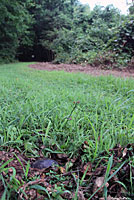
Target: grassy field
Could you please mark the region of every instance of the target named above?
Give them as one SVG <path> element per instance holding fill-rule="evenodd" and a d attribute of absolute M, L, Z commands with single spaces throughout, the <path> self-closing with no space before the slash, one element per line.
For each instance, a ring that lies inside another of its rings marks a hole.
<path fill-rule="evenodd" d="M 128 144 L 134 143 L 134 79 L 128 78 L 124 79 L 111 76 L 103 77 L 104 76 L 94 77 L 80 73 L 75 74 L 71 73 L 52 71 L 54 72 L 41 71 L 35 70 L 27 67 L 28 63 L 15 63 L 17 64 L 0 65 L 0 145 L 1 150 L 6 147 L 16 148 L 29 156 L 38 157 L 38 153 L 41 145 L 47 147 L 42 150 L 44 157 L 49 157 L 50 153 L 65 153 L 71 158 L 78 157 L 83 144 L 89 148 L 85 147 L 81 159 L 83 163 L 91 162 L 92 164 L 105 150 L 109 155 L 109 150 L 112 149 L 119 144 L 124 147 Z M 134 163 L 134 159 L 132 159 L 133 165 Z"/>

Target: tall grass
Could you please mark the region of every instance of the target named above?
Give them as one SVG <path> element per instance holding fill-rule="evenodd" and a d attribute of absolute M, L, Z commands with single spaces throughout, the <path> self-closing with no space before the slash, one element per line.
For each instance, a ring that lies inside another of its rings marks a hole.
<path fill-rule="evenodd" d="M 59 72 L 55 71 L 51 72 L 35 70 L 27 67 L 28 63 L 18 63 L 14 64 L 2 65 L 0 67 L 0 146 L 14 146 L 26 152 L 37 156 L 41 144 L 45 145 L 44 156 L 47 156 L 51 151 L 64 152 L 71 156 L 78 153 L 78 151 L 82 145 L 86 141 L 89 147 L 85 151 L 84 160 L 88 161 L 92 161 L 104 150 L 108 151 L 117 144 L 121 144 L 123 146 L 134 141 L 134 79 L 126 78 L 116 78 L 112 76 L 102 77 L 104 76 L 94 77 L 80 73 L 75 74 L 62 71 Z"/>

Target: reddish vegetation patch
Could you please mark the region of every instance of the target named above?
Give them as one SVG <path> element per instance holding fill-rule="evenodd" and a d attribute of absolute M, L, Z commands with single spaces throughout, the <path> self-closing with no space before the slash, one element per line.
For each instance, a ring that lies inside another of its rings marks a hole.
<path fill-rule="evenodd" d="M 130 68 L 121 69 L 107 70 L 102 69 L 99 67 L 93 67 L 89 65 L 84 65 L 68 64 L 56 64 L 45 62 L 41 62 L 43 63 L 39 63 L 30 65 L 28 66 L 35 69 L 42 70 L 52 71 L 54 70 L 59 71 L 64 70 L 62 71 L 73 72 L 81 72 L 89 74 L 94 76 L 107 75 L 112 75 L 120 77 L 134 77 L 134 66 Z"/>

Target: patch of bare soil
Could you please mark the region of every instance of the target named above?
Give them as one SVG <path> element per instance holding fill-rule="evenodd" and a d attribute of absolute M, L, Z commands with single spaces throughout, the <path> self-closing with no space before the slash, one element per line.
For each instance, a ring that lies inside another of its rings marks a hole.
<path fill-rule="evenodd" d="M 113 75 L 119 77 L 134 77 L 134 66 L 129 67 L 121 69 L 112 69 L 107 70 L 105 69 L 101 69 L 101 67 L 93 67 L 90 65 L 66 64 L 55 64 L 47 62 L 41 62 L 43 63 L 39 63 L 30 65 L 28 66 L 35 69 L 41 70 L 54 71 L 52 70 L 59 71 L 63 71 L 61 70 L 68 72 L 81 72 L 89 74 L 93 76 L 109 75 Z"/>

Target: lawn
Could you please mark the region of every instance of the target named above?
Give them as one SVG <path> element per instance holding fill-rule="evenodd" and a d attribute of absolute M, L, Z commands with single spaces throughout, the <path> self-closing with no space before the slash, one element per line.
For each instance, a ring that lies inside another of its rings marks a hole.
<path fill-rule="evenodd" d="M 134 180 L 133 173 L 134 161 L 132 144 L 134 143 L 134 79 L 130 78 L 116 78 L 112 76 L 106 76 L 94 77 L 86 74 L 78 73 L 69 73 L 62 71 L 51 71 L 53 72 L 35 70 L 27 67 L 29 63 L 16 63 L 14 64 L 0 65 L 0 151 L 11 152 L 11 149 L 15 149 L 24 155 L 30 160 L 32 158 L 39 158 L 43 156 L 47 158 L 56 158 L 57 155 L 66 155 L 66 162 L 62 163 L 60 169 L 62 172 L 66 169 L 66 173 L 74 168 L 78 158 L 80 165 L 84 167 L 89 163 L 93 165 L 92 172 L 98 167 L 100 162 L 105 158 L 106 162 L 103 161 L 103 165 L 107 168 L 105 171 L 105 179 L 107 171 L 107 179 L 111 174 L 110 169 L 115 166 L 113 173 L 119 169 L 124 161 L 126 155 L 129 167 L 129 179 L 127 183 L 119 180 L 120 184 L 130 194 L 134 193 L 132 183 Z M 16 199 L 18 198 L 16 195 L 18 188 L 14 186 L 12 190 L 6 182 L 10 177 L 6 169 L 6 165 L 2 168 L 2 164 L 7 161 L 0 158 L 1 167 L 0 172 L 7 175 L 1 175 L 1 184 L 3 184 L 3 199 L 9 198 L 14 194 Z M 66 189 L 75 195 L 71 198 L 77 199 L 79 195 L 79 190 L 78 183 L 80 180 L 80 185 L 85 184 L 84 180 L 89 181 L 87 174 L 89 167 L 87 167 L 82 175 L 78 175 L 73 177 L 77 183 L 75 188 Z M 70 197 L 65 198 L 65 192 L 66 187 L 58 185 L 59 179 L 51 184 L 56 186 L 55 191 L 61 191 L 59 197 L 55 197 L 56 192 L 43 191 L 47 194 L 46 199 L 69 199 Z M 112 165 L 116 157 L 120 156 L 115 153 L 115 148 L 121 151 L 122 155 L 119 162 L 116 162 L 117 166 Z M 18 184 L 20 189 L 26 182 L 36 180 L 25 176 L 23 182 Z M 95 191 L 90 192 L 86 191 L 84 194 L 86 199 L 90 198 Z M 18 180 L 14 175 L 14 182 Z M 10 196 L 6 193 L 10 190 Z M 67 167 L 68 162 L 71 166 Z M 108 170 L 108 164 L 111 166 Z M 108 189 L 104 186 L 104 190 Z M 42 191 L 38 194 L 42 195 Z M 113 155 L 111 153 L 113 148 Z M 41 149 L 41 155 L 39 155 Z M 71 161 L 71 159 L 76 161 Z M 59 174 L 54 176 L 59 176 Z"/>

